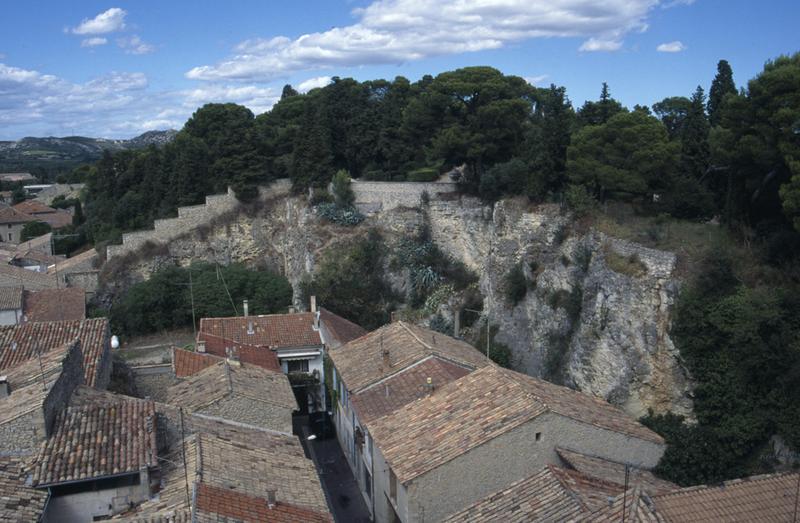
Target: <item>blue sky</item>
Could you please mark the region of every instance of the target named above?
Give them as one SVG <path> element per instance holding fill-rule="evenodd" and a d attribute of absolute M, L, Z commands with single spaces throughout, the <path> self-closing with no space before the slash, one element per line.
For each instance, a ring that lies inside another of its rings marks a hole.
<path fill-rule="evenodd" d="M 757 74 L 769 58 L 800 51 L 796 24 L 800 19 L 800 2 L 793 0 L 607 0 L 602 3 L 590 0 L 339 0 L 280 2 L 232 0 L 224 5 L 216 1 L 32 1 L 4 3 L 0 20 L 0 139 L 18 139 L 24 136 L 79 135 L 126 138 L 151 129 L 178 128 L 202 103 L 231 101 L 248 106 L 257 114 L 269 110 L 286 82 L 302 90 L 325 84 L 332 75 L 362 80 L 403 76 L 413 79 L 469 65 L 490 65 L 539 85 L 564 85 L 575 107 L 598 96 L 601 82 L 609 82 L 613 96 L 628 106 L 653 103 L 667 96 L 689 95 L 698 84 L 708 89 L 719 58 L 730 61 L 738 86 Z"/>

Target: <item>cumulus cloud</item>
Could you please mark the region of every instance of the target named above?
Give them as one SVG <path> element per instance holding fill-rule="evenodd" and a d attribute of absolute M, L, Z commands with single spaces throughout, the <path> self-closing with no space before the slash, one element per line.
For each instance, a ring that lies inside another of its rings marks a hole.
<path fill-rule="evenodd" d="M 549 75 L 545 74 L 544 75 L 532 76 L 527 76 L 523 78 L 531 85 L 535 86 L 543 82 L 548 78 L 549 78 Z"/>
<path fill-rule="evenodd" d="M 375 0 L 370 4 L 353 12 L 357 20 L 354 24 L 292 38 L 280 36 L 247 40 L 236 46 L 232 56 L 216 64 L 194 67 L 186 73 L 187 78 L 211 81 L 227 80 L 270 81 L 300 71 L 339 66 L 356 66 L 370 64 L 401 63 L 433 56 L 501 48 L 511 43 L 537 38 L 558 37 L 586 38 L 580 49 L 584 51 L 613 51 L 621 48 L 623 37 L 630 32 L 646 30 L 647 16 L 662 0 L 611 0 L 601 3 L 591 0 L 447 0 L 437 2 L 422 0 Z"/>
<path fill-rule="evenodd" d="M 104 45 L 107 43 L 107 39 L 103 37 L 93 37 L 91 38 L 83 39 L 81 42 L 81 47 L 94 47 Z"/>
<path fill-rule="evenodd" d="M 657 46 L 657 52 L 674 53 L 684 51 L 687 47 L 680 41 L 673 41 L 671 42 L 663 43 Z"/>
<path fill-rule="evenodd" d="M 324 87 L 331 83 L 332 78 L 329 76 L 320 76 L 305 80 L 298 85 L 298 92 L 305 93 L 311 90 L 311 89 Z"/>
<path fill-rule="evenodd" d="M 115 7 L 107 10 L 90 19 L 83 19 L 79 25 L 71 29 L 72 34 L 85 35 L 104 34 L 119 31 L 125 28 L 125 24 L 124 20 L 127 14 L 125 10 Z"/>
<path fill-rule="evenodd" d="M 117 45 L 128 54 L 140 55 L 155 52 L 155 46 L 145 42 L 137 35 L 131 35 L 133 36 L 117 39 Z"/>
<path fill-rule="evenodd" d="M 184 107 L 193 110 L 207 103 L 237 103 L 245 106 L 252 110 L 256 115 L 269 110 L 280 98 L 281 93 L 269 87 L 261 87 L 250 85 L 245 86 L 239 85 L 226 85 L 210 84 L 189 90 L 181 91 Z"/>

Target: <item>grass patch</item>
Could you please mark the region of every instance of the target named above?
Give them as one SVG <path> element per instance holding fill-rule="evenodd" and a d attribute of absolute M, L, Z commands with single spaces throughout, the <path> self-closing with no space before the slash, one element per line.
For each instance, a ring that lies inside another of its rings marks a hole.
<path fill-rule="evenodd" d="M 636 278 L 644 276 L 647 272 L 647 268 L 636 253 L 627 256 L 621 255 L 615 251 L 608 244 L 604 248 L 604 256 L 606 264 L 609 268 L 615 272 Z"/>

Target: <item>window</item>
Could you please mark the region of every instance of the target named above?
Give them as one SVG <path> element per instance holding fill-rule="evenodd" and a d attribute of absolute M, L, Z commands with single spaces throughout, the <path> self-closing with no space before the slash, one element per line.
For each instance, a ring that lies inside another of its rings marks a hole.
<path fill-rule="evenodd" d="M 368 497 L 370 498 L 372 497 L 372 493 L 371 476 L 368 469 L 367 468 L 365 464 L 364 468 L 365 486 L 365 491 Z"/>
<path fill-rule="evenodd" d="M 390 479 L 389 484 L 390 482 L 390 497 L 392 501 L 396 502 L 397 494 L 397 478 L 395 474 L 392 469 L 389 469 Z"/>
<path fill-rule="evenodd" d="M 13 241 L 13 235 L 12 233 L 8 233 L 8 241 Z"/>
<path fill-rule="evenodd" d="M 307 373 L 309 370 L 309 364 L 308 360 L 288 360 L 287 363 L 287 373 Z"/>
<path fill-rule="evenodd" d="M 541 440 L 542 433 L 540 432 L 536 432 L 535 435 L 535 441 L 537 441 L 537 442 Z"/>

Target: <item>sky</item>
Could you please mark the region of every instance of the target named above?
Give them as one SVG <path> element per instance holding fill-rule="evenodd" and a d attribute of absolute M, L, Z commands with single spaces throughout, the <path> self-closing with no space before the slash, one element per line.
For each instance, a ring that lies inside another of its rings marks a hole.
<path fill-rule="evenodd" d="M 730 61 L 738 87 L 758 74 L 767 60 L 800 51 L 800 0 L 783 0 L 535 0 L 333 0 L 278 2 L 268 0 L 190 1 L 5 1 L 0 19 L 0 140 L 14 140 L 27 136 L 85 136 L 127 139 L 148 130 L 180 128 L 196 109 L 209 101 L 241 103 L 257 114 L 270 110 L 287 82 L 302 92 L 327 84 L 335 76 L 365 80 L 403 76 L 412 80 L 465 66 L 486 65 L 523 77 L 536 86 L 564 85 L 575 108 L 599 96 L 602 82 L 608 82 L 612 96 L 627 106 L 650 105 L 668 96 L 690 96 L 698 85 L 708 90 L 720 58 Z"/>

